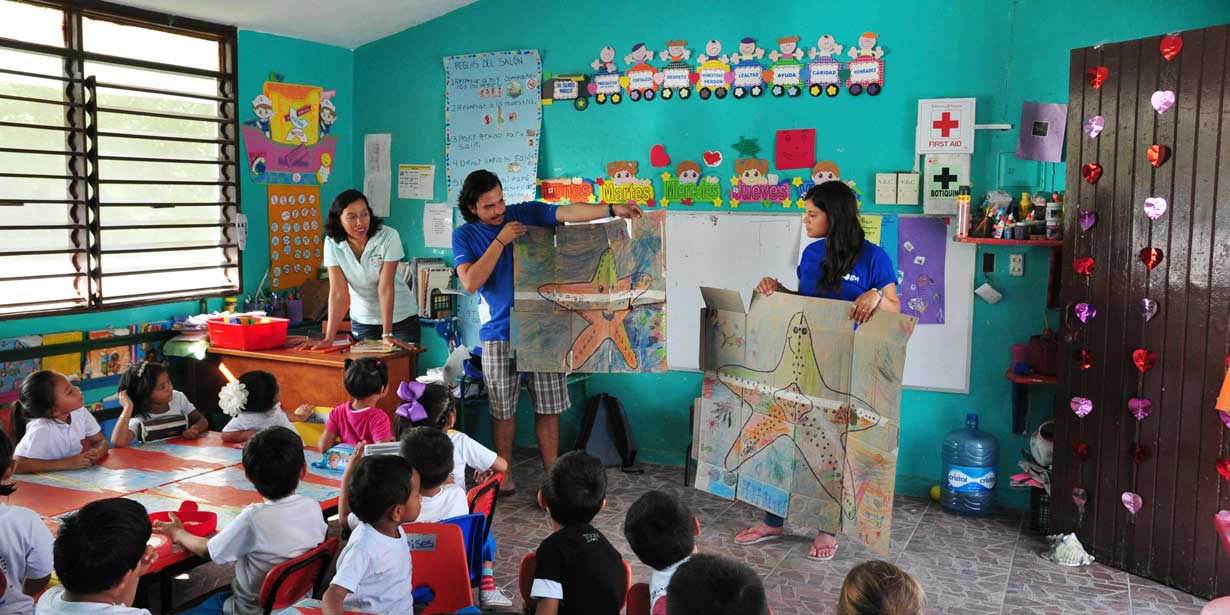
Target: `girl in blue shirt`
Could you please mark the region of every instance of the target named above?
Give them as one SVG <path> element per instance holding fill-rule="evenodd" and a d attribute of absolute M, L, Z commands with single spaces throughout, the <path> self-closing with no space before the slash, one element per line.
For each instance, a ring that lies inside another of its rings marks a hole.
<path fill-rule="evenodd" d="M 765 276 L 756 287 L 756 292 L 767 295 L 777 292 L 851 301 L 850 319 L 857 324 L 865 323 L 876 310 L 900 313 L 901 305 L 896 290 L 896 276 L 889 258 L 882 248 L 866 240 L 859 219 L 855 195 L 847 185 L 839 181 L 831 181 L 812 187 L 804 198 L 806 209 L 804 224 L 808 237 L 818 239 L 803 250 L 797 272 L 800 285 L 797 291 L 788 289 L 775 278 Z M 748 545 L 775 539 L 783 535 L 784 518 L 767 512 L 764 521 L 737 534 L 735 540 L 737 544 Z M 808 558 L 827 561 L 834 557 L 837 547 L 836 537 L 821 531 L 813 542 Z"/>

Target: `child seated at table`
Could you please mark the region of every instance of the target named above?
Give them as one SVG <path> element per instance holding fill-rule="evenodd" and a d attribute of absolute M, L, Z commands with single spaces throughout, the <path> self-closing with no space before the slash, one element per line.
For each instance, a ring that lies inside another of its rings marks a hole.
<path fill-rule="evenodd" d="M 507 472 L 509 467 L 507 461 L 466 434 L 453 429 L 456 422 L 456 409 L 453 398 L 446 386 L 440 384 L 415 382 L 402 382 L 398 390 L 399 397 L 405 402 L 396 411 L 396 435 L 399 440 L 412 428 L 424 426 L 434 428 L 446 433 L 453 444 L 454 456 L 454 466 L 452 471 L 453 483 L 464 489 L 466 485 L 465 474 L 467 466 L 476 472 L 475 481 L 481 483 L 494 474 Z"/>
<path fill-rule="evenodd" d="M 26 376 L 21 387 L 18 409 L 28 421 L 25 433 L 14 451 L 15 473 L 31 473 L 88 468 L 100 461 L 107 454 L 108 444 L 97 421 L 85 407 L 82 392 L 63 375 L 52 370 L 41 370 Z"/>
<path fill-rule="evenodd" d="M 416 521 L 420 508 L 419 476 L 409 461 L 397 455 L 379 455 L 352 459 L 344 474 L 342 500 L 361 522 L 339 555 L 336 565 L 336 573 L 322 599 L 322 610 L 325 615 L 341 615 L 345 609 L 389 615 L 411 615 L 413 608 L 410 552 L 401 524 Z"/>
<path fill-rule="evenodd" d="M 146 509 L 137 501 L 121 498 L 110 498 L 91 502 L 75 513 L 64 517 L 54 544 L 54 566 L 60 585 L 47 590 L 40 598 L 34 612 L 39 615 L 150 615 L 148 610 L 131 608 L 141 576 L 145 574 L 157 557 L 147 544 L 151 535 L 151 526 Z"/>
<path fill-rule="evenodd" d="M 0 430 L 0 566 L 6 584 L 0 587 L 0 615 L 29 614 L 34 608 L 33 595 L 43 590 L 48 584 L 53 567 L 53 539 L 47 527 L 37 513 L 26 508 L 8 505 L 3 501 L 16 490 L 16 486 L 13 482 L 13 444 L 4 432 Z"/>
<path fill-rule="evenodd" d="M 860 564 L 851 570 L 844 579 L 838 599 L 837 615 L 921 615 L 926 607 L 925 593 L 916 581 L 901 568 L 887 561 L 873 560 Z"/>
<path fill-rule="evenodd" d="M 592 519 L 604 508 L 606 499 L 606 469 L 598 459 L 581 451 L 572 451 L 559 457 L 549 470 L 538 495 L 539 504 L 548 511 L 554 532 L 543 541 L 536 552 L 534 577 L 530 596 L 536 600 L 535 611 L 538 615 L 618 615 L 626 593 L 622 557 L 601 533 L 591 525 Z"/>
<path fill-rule="evenodd" d="M 209 423 L 182 392 L 174 389 L 167 370 L 161 363 L 144 360 L 128 367 L 121 376 L 119 386 L 119 397 L 121 412 L 112 431 L 111 446 L 118 448 L 125 447 L 134 440 L 148 442 L 176 437 L 194 439 L 209 431 Z"/>
<path fill-rule="evenodd" d="M 322 453 L 338 442 L 353 446 L 361 441 L 369 443 L 388 442 L 392 440 L 391 422 L 385 411 L 375 405 L 388 389 L 388 372 L 386 363 L 380 358 L 365 357 L 345 360 L 344 387 L 352 399 L 332 409 L 327 418 L 325 429 L 317 446 Z"/>
<path fill-rule="evenodd" d="M 678 498 L 661 491 L 653 490 L 643 494 L 629 508 L 625 516 L 624 535 L 631 549 L 641 561 L 653 569 L 649 585 L 651 615 L 666 615 L 667 588 L 671 578 L 680 565 L 687 561 L 695 551 L 695 537 L 699 535 L 699 522 Z"/>
<path fill-rule="evenodd" d="M 745 564 L 731 559 L 709 554 L 696 554 L 676 570 L 668 585 L 667 615 L 767 615 L 769 611 L 762 581 L 755 571 Z"/>
<path fill-rule="evenodd" d="M 324 541 L 327 529 L 319 502 L 294 493 L 306 472 L 303 444 L 296 431 L 282 427 L 271 427 L 256 433 L 243 449 L 242 463 L 245 474 L 266 501 L 249 505 L 232 521 L 211 538 L 199 537 L 186 531 L 181 521 L 172 515 L 172 521 L 156 523 L 156 529 L 193 554 L 220 564 L 235 563 L 235 577 L 230 591 L 217 594 L 191 611 L 196 614 L 257 615 L 264 612 L 257 599 L 267 572 L 274 566 L 302 554 Z"/>
<path fill-rule="evenodd" d="M 280 404 L 280 388 L 275 376 L 271 372 L 258 370 L 244 373 L 235 381 L 224 386 L 219 395 L 219 406 L 223 412 L 232 417 L 222 430 L 221 439 L 227 443 L 246 442 L 258 432 L 268 427 L 277 426 L 293 429 L 292 421 L 301 422 L 311 415 L 313 408 L 310 404 L 301 404 L 289 417 Z"/>

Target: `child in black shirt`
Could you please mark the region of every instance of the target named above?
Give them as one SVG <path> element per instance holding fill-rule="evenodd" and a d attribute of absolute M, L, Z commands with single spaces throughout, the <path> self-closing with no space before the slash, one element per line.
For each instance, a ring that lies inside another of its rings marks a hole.
<path fill-rule="evenodd" d="M 536 600 L 534 612 L 538 615 L 619 615 L 626 591 L 622 558 L 618 552 L 590 522 L 605 505 L 606 479 L 605 468 L 597 458 L 576 450 L 559 457 L 546 476 L 538 496 L 540 503 L 550 515 L 554 532 L 537 548 L 534 579 L 530 597 Z"/>

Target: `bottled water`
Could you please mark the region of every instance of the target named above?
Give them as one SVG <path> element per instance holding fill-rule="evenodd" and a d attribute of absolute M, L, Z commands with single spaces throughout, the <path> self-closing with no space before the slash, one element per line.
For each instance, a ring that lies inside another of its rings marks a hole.
<path fill-rule="evenodd" d="M 993 502 L 998 464 L 998 444 L 994 436 L 978 429 L 978 414 L 969 413 L 966 418 L 966 428 L 950 431 L 943 441 L 942 456 L 944 475 L 942 479 L 940 503 L 946 511 L 962 515 L 979 516 L 990 514 Z"/>

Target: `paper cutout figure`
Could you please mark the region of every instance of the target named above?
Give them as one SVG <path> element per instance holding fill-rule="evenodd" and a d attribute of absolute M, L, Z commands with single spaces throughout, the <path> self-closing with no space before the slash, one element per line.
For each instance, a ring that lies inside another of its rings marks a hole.
<path fill-rule="evenodd" d="M 650 205 L 654 204 L 654 192 L 651 180 L 636 177 L 639 165 L 637 161 L 616 161 L 607 163 L 608 179 L 598 180 L 599 186 L 599 201 L 610 203 L 622 203 L 630 201 Z"/>
<path fill-rule="evenodd" d="M 699 75 L 693 71 L 691 65 L 688 61 L 691 57 L 691 52 L 687 47 L 687 40 L 673 40 L 666 43 L 666 50 L 660 52 L 659 57 L 669 63 L 659 71 L 660 93 L 663 100 L 669 100 L 677 92 L 681 100 L 689 98 L 692 93 L 692 86 L 699 80 Z"/>
<path fill-rule="evenodd" d="M 559 100 L 571 101 L 575 110 L 582 111 L 589 107 L 589 77 L 585 75 L 557 75 L 543 80 L 541 103 L 545 105 L 550 105 Z"/>
<path fill-rule="evenodd" d="M 739 43 L 738 52 L 731 54 L 730 59 L 732 66 L 733 79 L 732 84 L 734 97 L 738 99 L 743 98 L 749 94 L 753 97 L 758 97 L 762 95 L 764 90 L 763 85 L 765 81 L 764 74 L 764 67 L 759 60 L 763 58 L 766 52 L 758 46 L 756 39 L 747 36 Z"/>
<path fill-rule="evenodd" d="M 596 198 L 595 182 L 579 177 L 562 178 L 542 180 L 540 184 L 540 198 L 543 202 L 563 204 L 595 202 Z"/>
<path fill-rule="evenodd" d="M 255 119 L 247 121 L 241 129 L 253 181 L 261 184 L 324 185 L 331 174 L 337 141 L 336 137 L 328 134 L 336 120 L 336 107 L 329 101 L 324 99 L 322 87 L 266 81 L 264 91 L 252 100 Z"/>
<path fill-rule="evenodd" d="M 876 45 L 879 36 L 872 32 L 865 32 L 859 39 L 857 47 L 851 47 L 848 54 L 852 59 L 847 66 L 849 73 L 846 84 L 851 94 L 857 96 L 865 89 L 869 95 L 876 96 L 881 92 L 884 85 L 884 63 L 882 59 L 884 52 L 882 48 Z"/>
<path fill-rule="evenodd" d="M 255 97 L 252 102 L 253 112 L 257 119 L 244 123 L 247 125 L 256 125 L 266 137 L 271 137 L 270 121 L 273 115 L 273 102 L 266 96 L 262 94 Z"/>
<path fill-rule="evenodd" d="M 671 164 L 671 159 L 664 145 L 660 144 L 656 144 L 651 147 L 650 154 L 651 165 L 655 167 L 664 167 Z"/>
<path fill-rule="evenodd" d="M 732 207 L 737 207 L 740 202 L 758 202 L 766 206 L 771 203 L 778 203 L 790 207 L 792 191 L 790 183 L 785 181 L 779 183 L 777 174 L 768 174 L 768 160 L 753 158 L 738 158 L 734 163 L 737 176 L 731 179 L 730 203 Z"/>
<path fill-rule="evenodd" d="M 787 95 L 791 97 L 797 97 L 802 93 L 803 52 L 798 46 L 799 36 L 788 36 L 777 39 L 779 48 L 769 54 L 772 64 L 764 73 L 764 80 L 771 85 L 771 93 L 776 97 Z"/>
<path fill-rule="evenodd" d="M 815 163 L 811 169 L 811 177 L 800 182 L 798 188 L 797 193 L 799 200 L 803 199 L 812 187 L 830 181 L 840 181 L 840 170 L 837 164 L 833 161 L 823 160 Z"/>
<path fill-rule="evenodd" d="M 730 72 L 729 59 L 726 55 L 721 55 L 722 49 L 721 43 L 714 38 L 706 43 L 705 53 L 698 56 L 696 73 L 698 94 L 703 101 L 713 97 L 720 99 L 726 98 L 734 75 Z"/>
<path fill-rule="evenodd" d="M 651 100 L 655 97 L 660 79 L 658 69 L 648 64 L 654 57 L 654 52 L 647 48 L 644 43 L 637 43 L 633 48 L 631 53 L 624 58 L 625 63 L 632 65 L 621 79 L 621 83 L 627 91 L 629 99 L 634 102 L 642 99 Z"/>
<path fill-rule="evenodd" d="M 707 150 L 702 154 L 702 158 L 706 166 L 711 167 L 719 167 L 723 160 L 723 157 L 720 151 L 714 150 Z"/>
<path fill-rule="evenodd" d="M 591 67 L 598 73 L 617 73 L 618 71 L 615 62 L 615 49 L 611 46 L 605 46 L 600 50 L 599 57 L 591 63 Z"/>
<path fill-rule="evenodd" d="M 336 121 L 337 117 L 337 111 L 335 106 L 331 99 L 326 99 L 321 102 L 320 119 L 320 134 L 322 137 L 329 134 L 333 125 Z"/>
<path fill-rule="evenodd" d="M 600 49 L 599 58 L 590 64 L 596 72 L 595 72 L 587 86 L 587 90 L 598 104 L 604 104 L 609 101 L 613 104 L 618 104 L 623 99 L 621 76 L 615 64 L 615 49 L 609 45 Z"/>
<path fill-rule="evenodd" d="M 671 202 L 678 202 L 689 206 L 702 202 L 713 203 L 715 207 L 722 205 L 722 189 L 718 176 L 703 176 L 700 165 L 693 161 L 682 161 L 677 165 L 674 177 L 669 173 L 662 173 L 663 189 L 660 201 L 664 208 Z"/>
<path fill-rule="evenodd" d="M 775 169 L 784 170 L 810 167 L 815 164 L 815 142 L 816 132 L 814 128 L 802 129 L 778 130 L 776 134 L 775 157 Z"/>
<path fill-rule="evenodd" d="M 731 146 L 743 157 L 755 157 L 761 150 L 758 142 L 758 138 L 750 138 L 745 136 L 741 136 L 739 141 Z"/>
<path fill-rule="evenodd" d="M 916 324 L 912 317 L 882 313 L 854 331 L 848 319 L 849 303 L 780 294 L 757 297 L 748 311 L 736 292 L 702 288 L 706 303 L 701 353 L 705 378 L 693 428 L 698 464 L 696 487 L 724 498 L 741 500 L 788 518 L 791 523 L 851 536 L 881 554 L 888 550 L 894 484 L 901 388 L 906 344 Z"/>
<path fill-rule="evenodd" d="M 809 50 L 808 56 L 811 60 L 807 66 L 807 74 L 808 92 L 813 97 L 819 97 L 822 93 L 830 97 L 835 97 L 840 92 L 842 81 L 840 75 L 843 65 L 833 56 L 840 56 L 844 47 L 836 42 L 835 38 L 829 34 L 825 34 L 819 37 L 816 47 Z"/>
<path fill-rule="evenodd" d="M 631 222 L 617 220 L 602 224 L 534 227 L 515 245 L 515 300 L 512 317 L 512 338 L 518 349 L 518 369 L 529 371 L 602 373 L 611 372 L 655 372 L 666 371 L 664 211 L 650 212 Z"/>

